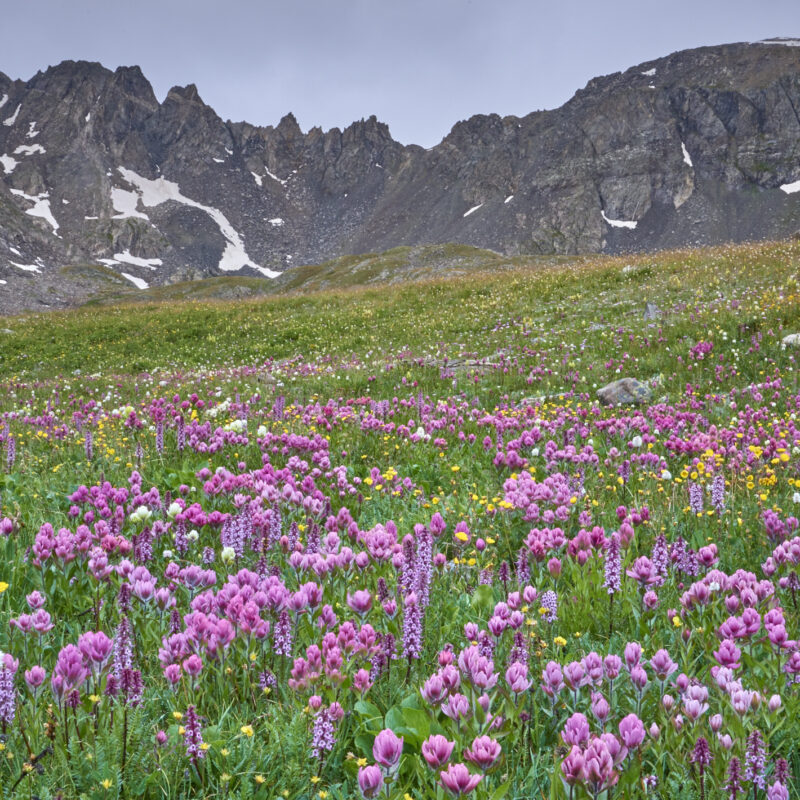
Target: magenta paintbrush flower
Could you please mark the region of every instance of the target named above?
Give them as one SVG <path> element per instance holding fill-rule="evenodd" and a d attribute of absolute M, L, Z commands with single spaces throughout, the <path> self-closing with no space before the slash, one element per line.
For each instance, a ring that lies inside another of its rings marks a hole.
<path fill-rule="evenodd" d="M 611 710 L 608 702 L 602 694 L 598 692 L 593 692 L 591 698 L 591 709 L 593 714 L 603 727 L 608 718 Z"/>
<path fill-rule="evenodd" d="M 448 761 L 455 746 L 455 743 L 450 741 L 444 736 L 438 734 L 430 736 L 422 745 L 421 750 L 423 756 L 430 767 L 436 769 L 442 766 Z"/>
<path fill-rule="evenodd" d="M 470 794 L 482 780 L 483 776 L 471 774 L 466 766 L 461 763 L 457 763 L 449 765 L 448 769 L 440 774 L 440 785 L 454 797 L 458 797 L 462 795 Z"/>
<path fill-rule="evenodd" d="M 26 670 L 24 674 L 25 680 L 27 684 L 35 694 L 44 682 L 46 678 L 46 671 L 41 666 L 37 665 L 28 670 Z"/>
<path fill-rule="evenodd" d="M 380 769 L 375 765 L 367 765 L 359 768 L 358 775 L 358 781 L 359 789 L 363 797 L 367 800 L 371 800 L 380 794 L 384 785 L 384 776 Z"/>
<path fill-rule="evenodd" d="M 480 770 L 485 772 L 493 766 L 500 756 L 502 752 L 500 744 L 488 736 L 479 736 L 473 741 L 471 749 L 464 752 L 464 757 L 469 761 L 477 766 Z"/>
<path fill-rule="evenodd" d="M 505 679 L 511 691 L 516 694 L 520 694 L 524 692 L 530 687 L 532 682 L 528 677 L 528 669 L 526 664 L 515 662 L 506 670 Z"/>
<path fill-rule="evenodd" d="M 562 731 L 562 738 L 565 744 L 573 746 L 577 745 L 581 746 L 589 740 L 590 734 L 590 728 L 587 718 L 581 712 L 576 712 L 567 720 Z"/>
<path fill-rule="evenodd" d="M 562 763 L 561 768 L 564 779 L 570 787 L 582 782 L 585 778 L 585 762 L 583 752 L 579 746 L 575 745 Z"/>
<path fill-rule="evenodd" d="M 663 579 L 650 559 L 644 555 L 635 560 L 633 568 L 626 570 L 626 574 L 639 582 L 640 586 L 658 585 L 662 583 Z"/>
<path fill-rule="evenodd" d="M 736 669 L 740 667 L 741 650 L 736 645 L 734 641 L 730 639 L 724 639 L 721 643 L 719 649 L 712 653 L 721 666 L 731 669 Z"/>
<path fill-rule="evenodd" d="M 667 650 L 660 648 L 650 660 L 650 665 L 658 679 L 663 682 L 678 669 L 677 665 L 671 658 Z"/>
<path fill-rule="evenodd" d="M 614 760 L 605 742 L 601 739 L 593 739 L 584 753 L 584 770 L 587 784 L 595 797 L 602 791 L 614 785 L 619 778 L 614 768 Z"/>
<path fill-rule="evenodd" d="M 366 590 L 357 590 L 352 595 L 347 593 L 347 603 L 350 608 L 357 613 L 362 616 L 368 613 L 372 605 L 372 596 L 370 592 Z"/>
<path fill-rule="evenodd" d="M 767 787 L 766 792 L 767 800 L 789 800 L 790 795 L 787 788 L 781 781 L 776 781 Z"/>
<path fill-rule="evenodd" d="M 441 704 L 446 698 L 448 694 L 448 690 L 441 675 L 437 673 L 433 675 L 426 681 L 421 689 L 421 693 L 424 700 L 428 703 L 435 706 Z"/>
<path fill-rule="evenodd" d="M 31 622 L 34 630 L 41 636 L 53 629 L 54 625 L 50 614 L 42 608 L 38 608 L 31 616 Z"/>
<path fill-rule="evenodd" d="M 56 665 L 51 678 L 51 685 L 56 699 L 59 703 L 67 693 L 80 687 L 89 675 L 89 671 L 84 665 L 84 658 L 79 648 L 69 643 L 59 652 Z"/>
<path fill-rule="evenodd" d="M 185 672 L 193 678 L 197 677 L 200 673 L 202 671 L 203 665 L 202 659 L 196 654 L 192 654 L 181 663 Z"/>
<path fill-rule="evenodd" d="M 113 646 L 112 640 L 100 630 L 99 632 L 88 632 L 81 635 L 78 640 L 78 647 L 82 654 L 86 663 L 90 668 L 95 677 L 100 673 L 107 662 L 111 654 Z"/>
<path fill-rule="evenodd" d="M 383 729 L 376 737 L 373 746 L 373 756 L 376 762 L 383 767 L 389 772 L 394 772 L 398 766 L 402 754 L 404 741 L 403 737 L 399 737 L 390 729 Z"/>
<path fill-rule="evenodd" d="M 542 673 L 542 681 L 541 688 L 554 702 L 559 693 L 565 687 L 564 678 L 560 665 L 554 661 L 549 661 Z"/>
<path fill-rule="evenodd" d="M 640 745 L 645 739 L 646 732 L 643 724 L 636 714 L 631 713 L 624 718 L 619 725 L 620 738 L 628 749 L 634 749 Z"/>

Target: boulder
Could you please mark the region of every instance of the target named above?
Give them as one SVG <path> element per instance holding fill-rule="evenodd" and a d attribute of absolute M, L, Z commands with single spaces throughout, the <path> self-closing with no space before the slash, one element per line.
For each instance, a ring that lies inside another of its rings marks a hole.
<path fill-rule="evenodd" d="M 789 347 L 796 348 L 800 347 L 800 333 L 795 333 L 785 336 L 782 340 L 782 349 Z"/>
<path fill-rule="evenodd" d="M 633 378 L 622 378 L 601 388 L 596 392 L 601 405 L 637 405 L 651 402 L 653 395 L 652 390 L 645 384 Z"/>
<path fill-rule="evenodd" d="M 645 305 L 644 320 L 652 320 L 656 319 L 660 316 L 661 312 L 656 304 L 648 301 Z"/>

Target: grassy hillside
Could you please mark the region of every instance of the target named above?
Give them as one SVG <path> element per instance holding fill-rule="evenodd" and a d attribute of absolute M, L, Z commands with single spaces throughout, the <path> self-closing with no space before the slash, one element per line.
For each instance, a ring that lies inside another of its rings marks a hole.
<path fill-rule="evenodd" d="M 38 379 L 80 371 L 132 374 L 192 369 L 214 365 L 258 364 L 268 360 L 359 357 L 357 373 L 374 372 L 402 361 L 416 376 L 414 361 L 473 353 L 496 361 L 500 350 L 506 359 L 530 361 L 533 353 L 561 354 L 580 366 L 626 356 L 626 369 L 644 373 L 670 372 L 680 383 L 690 373 L 669 354 L 692 343 L 697 329 L 707 325 L 736 339 L 741 325 L 751 333 L 797 326 L 800 242 L 784 242 L 616 258 L 596 258 L 584 262 L 512 267 L 400 284 L 321 291 L 229 301 L 179 301 L 184 284 L 159 290 L 159 301 L 7 318 L 0 353 L 0 374 Z M 597 381 L 587 370 L 564 367 L 535 378 L 542 391 L 562 391 L 574 385 L 568 372 L 578 372 L 575 387 L 580 390 Z M 654 302 L 663 314 L 648 322 L 643 319 L 646 301 Z M 502 375 L 509 388 L 524 388 L 516 369 Z M 249 279 L 234 279 L 247 287 Z"/>

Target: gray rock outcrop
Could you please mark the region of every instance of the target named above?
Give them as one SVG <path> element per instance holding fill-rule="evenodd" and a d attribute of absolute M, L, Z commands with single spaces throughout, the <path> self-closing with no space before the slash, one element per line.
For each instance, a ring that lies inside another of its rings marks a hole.
<path fill-rule="evenodd" d="M 64 283 L 61 269 L 101 265 L 100 277 L 111 285 L 155 285 L 219 274 L 264 276 L 345 254 L 381 251 L 395 246 L 456 242 L 513 254 L 620 252 L 789 236 L 800 223 L 800 47 L 754 42 L 682 51 L 591 82 L 560 108 L 517 117 L 477 116 L 457 124 L 440 144 L 430 149 L 400 145 L 374 116 L 340 129 L 302 131 L 291 113 L 272 128 L 222 121 L 192 86 L 172 88 L 161 103 L 137 66 L 110 70 L 91 62 L 64 62 L 22 82 L 0 74 L 0 282 L 0 312 L 57 306 L 84 299 L 79 282 Z"/>
<path fill-rule="evenodd" d="M 597 391 L 597 395 L 601 404 L 606 406 L 617 405 L 636 405 L 648 403 L 653 399 L 653 392 L 647 385 L 633 378 L 623 378 L 606 385 Z"/>

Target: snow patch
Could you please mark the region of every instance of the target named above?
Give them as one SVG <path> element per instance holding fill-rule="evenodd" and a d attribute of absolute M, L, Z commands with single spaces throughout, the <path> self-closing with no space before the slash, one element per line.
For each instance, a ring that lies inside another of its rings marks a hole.
<path fill-rule="evenodd" d="M 252 175 L 256 183 L 259 187 L 263 187 L 263 177 L 252 171 L 251 170 L 251 175 Z"/>
<path fill-rule="evenodd" d="M 119 273 L 125 278 L 134 284 L 137 288 L 141 290 L 149 288 L 149 284 L 144 280 L 142 279 L 124 272 Z"/>
<path fill-rule="evenodd" d="M 19 162 L 8 155 L 4 154 L 5 155 L 0 156 L 0 163 L 3 166 L 5 174 L 11 174 Z"/>
<path fill-rule="evenodd" d="M 465 218 L 473 213 L 482 207 L 483 203 L 481 203 L 471 208 L 463 214 L 464 219 Z"/>
<path fill-rule="evenodd" d="M 218 226 L 227 243 L 218 266 L 221 271 L 237 271 L 247 267 L 251 267 L 267 277 L 273 278 L 278 277 L 279 273 L 253 263 L 247 254 L 241 237 L 221 211 L 213 207 L 204 205 L 181 194 L 178 184 L 161 177 L 153 181 L 123 167 L 117 168 L 125 180 L 136 188 L 140 193 L 144 206 L 156 206 L 169 200 L 202 210 L 210 216 Z"/>
<path fill-rule="evenodd" d="M 225 148 L 225 152 L 229 155 L 233 155 L 233 151 L 227 148 Z"/>
<path fill-rule="evenodd" d="M 601 214 L 606 223 L 613 227 L 632 229 L 635 229 L 637 225 L 637 221 L 616 220 L 608 218 L 603 210 L 601 210 Z"/>
<path fill-rule="evenodd" d="M 45 192 L 35 196 L 28 195 L 20 190 L 14 189 L 10 189 L 11 193 L 22 197 L 26 200 L 34 204 L 32 208 L 27 209 L 25 213 L 31 216 L 42 218 L 50 224 L 53 230 L 54 235 L 61 238 L 57 232 L 59 225 L 50 208 L 49 193 Z"/>
<path fill-rule="evenodd" d="M 91 117 L 91 112 L 88 112 L 85 116 L 85 122 L 87 122 L 88 123 Z"/>
<path fill-rule="evenodd" d="M 62 204 L 65 205 L 69 205 L 69 201 L 67 199 L 63 198 L 62 199 Z"/>
<path fill-rule="evenodd" d="M 777 39 L 763 40 L 759 43 L 763 44 L 772 45 L 781 45 L 795 47 L 800 47 L 800 39 L 795 39 L 787 38 L 785 39 Z"/>
<path fill-rule="evenodd" d="M 800 180 L 791 183 L 783 184 L 779 188 L 787 194 L 792 194 L 800 191 Z"/>
<path fill-rule="evenodd" d="M 0 279 L 0 285 L 6 285 L 7 283 L 7 281 Z"/>
<path fill-rule="evenodd" d="M 21 254 L 21 252 L 16 248 L 12 246 L 8 248 L 10 249 L 10 251 L 16 255 L 20 256 Z"/>
<path fill-rule="evenodd" d="M 274 218 L 268 220 L 270 224 L 274 227 L 282 227 L 284 224 L 284 220 L 281 218 Z"/>
<path fill-rule="evenodd" d="M 9 261 L 10 264 L 24 271 L 35 273 L 41 273 L 41 268 L 42 264 L 37 260 L 38 263 L 32 265 L 28 265 L 17 263 L 18 262 Z"/>
<path fill-rule="evenodd" d="M 114 261 L 144 267 L 155 270 L 157 266 L 162 266 L 163 262 L 158 258 L 149 259 L 133 256 L 127 248 L 123 253 L 114 253 Z"/>
<path fill-rule="evenodd" d="M 84 219 L 87 220 L 97 220 L 100 218 L 97 216 L 85 216 Z"/>
<path fill-rule="evenodd" d="M 3 94 L 2 98 L 0 98 L 0 108 L 2 108 L 7 102 L 9 98 L 8 94 Z"/>
<path fill-rule="evenodd" d="M 683 160 L 689 167 L 693 167 L 693 163 L 690 155 L 684 143 L 682 141 L 681 144 L 682 152 L 683 156 Z"/>
<path fill-rule="evenodd" d="M 36 153 L 46 154 L 45 148 L 41 145 L 37 143 L 33 145 L 20 145 L 14 150 L 14 154 L 30 155 Z"/>
<path fill-rule="evenodd" d="M 504 201 L 505 204 L 509 203 L 514 197 L 513 193 L 512 195 L 509 195 Z"/>
<path fill-rule="evenodd" d="M 21 108 L 21 104 L 19 104 L 13 114 L 9 117 L 4 120 L 3 124 L 9 127 L 13 126 L 16 121 L 18 115 Z"/>
<path fill-rule="evenodd" d="M 282 185 L 285 186 L 288 180 L 289 179 L 281 179 L 276 175 L 270 171 L 265 166 L 266 175 Z"/>
<path fill-rule="evenodd" d="M 35 138 L 40 132 L 35 130 L 36 122 L 34 121 L 29 124 L 29 128 L 27 134 L 26 133 L 27 138 Z"/>
<path fill-rule="evenodd" d="M 137 192 L 118 188 L 111 188 L 111 199 L 113 207 L 118 213 L 113 217 L 114 219 L 135 218 L 141 218 L 149 221 L 149 217 L 145 214 L 137 210 L 139 195 Z"/>
<path fill-rule="evenodd" d="M 644 76 L 651 77 L 655 75 L 656 73 L 656 68 L 652 68 L 648 70 L 640 73 Z"/>
<path fill-rule="evenodd" d="M 219 163 L 224 163 L 225 159 L 221 159 L 219 158 L 213 157 L 212 161 Z"/>

